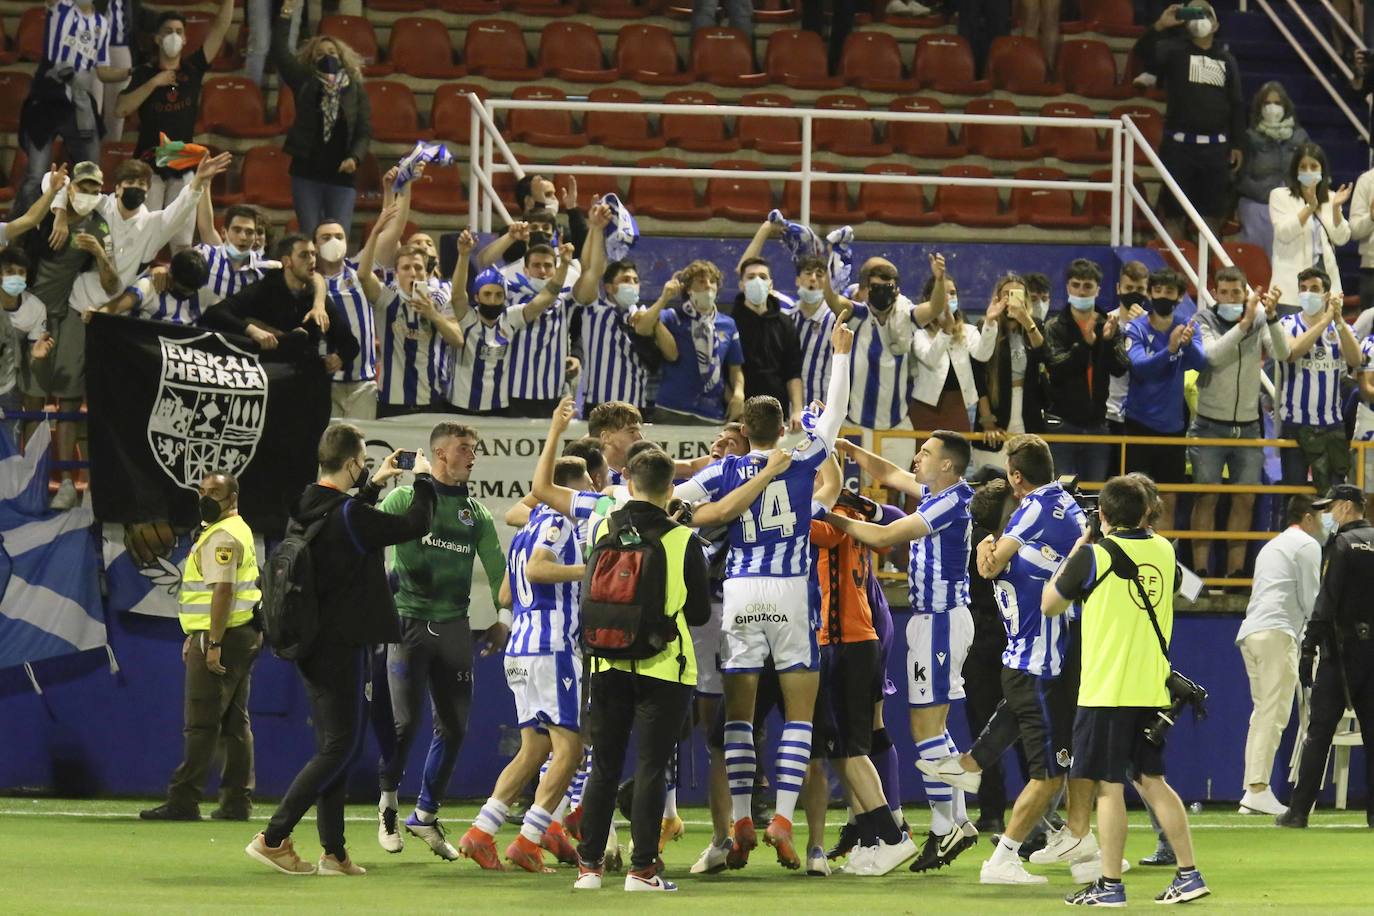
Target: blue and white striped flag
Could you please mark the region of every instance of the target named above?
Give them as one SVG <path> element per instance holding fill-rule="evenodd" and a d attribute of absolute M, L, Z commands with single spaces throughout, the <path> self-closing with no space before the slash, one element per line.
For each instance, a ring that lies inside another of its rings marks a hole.
<path fill-rule="evenodd" d="M 25 455 L 11 454 L 0 460 L 0 668 L 24 665 L 38 690 L 30 664 L 44 659 L 108 646 L 98 578 L 99 560 L 91 510 L 85 506 L 61 512 L 48 509 L 49 448 L 50 434 L 47 424 L 40 424 L 28 443 Z M 111 672 L 117 669 L 111 653 Z M 0 450 L 10 451 L 6 442 Z"/>
<path fill-rule="evenodd" d="M 609 262 L 624 260 L 639 238 L 640 233 L 634 216 L 616 194 L 607 194 L 600 201 L 612 210 L 612 219 L 605 229 L 606 242 L 605 243 L 606 257 Z"/>
<path fill-rule="evenodd" d="M 393 183 L 393 192 L 399 194 L 403 188 L 417 177 L 417 168 L 421 163 L 445 166 L 454 164 L 456 160 L 443 144 L 427 144 L 423 141 L 417 141 L 415 147 L 398 162 L 398 171 Z"/>

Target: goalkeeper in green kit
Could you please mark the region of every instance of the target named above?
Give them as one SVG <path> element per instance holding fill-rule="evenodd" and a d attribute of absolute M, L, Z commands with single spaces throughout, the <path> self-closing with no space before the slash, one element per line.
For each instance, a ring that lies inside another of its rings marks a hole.
<path fill-rule="evenodd" d="M 431 431 L 429 449 L 437 499 L 433 524 L 427 536 L 394 547 L 393 566 L 399 585 L 396 597 L 401 639 L 387 647 L 387 673 L 395 725 L 395 752 L 379 760 L 379 843 L 386 852 L 399 853 L 405 844 L 398 823 L 397 791 L 414 738 L 426 692 L 431 700 L 434 732 L 425 764 L 421 791 L 414 811 L 404 823 L 406 832 L 423 840 L 437 856 L 455 861 L 459 856 L 436 817 L 467 728 L 473 690 L 473 637 L 468 617 L 475 559 L 479 556 L 500 618 L 483 633 L 483 656 L 503 651 L 509 632 L 509 611 L 501 608 L 500 592 L 505 573 L 505 557 L 488 509 L 469 495 L 468 486 L 480 440 L 475 428 L 445 421 Z M 412 487 L 395 488 L 379 507 L 390 514 L 405 514 L 412 500 Z"/>

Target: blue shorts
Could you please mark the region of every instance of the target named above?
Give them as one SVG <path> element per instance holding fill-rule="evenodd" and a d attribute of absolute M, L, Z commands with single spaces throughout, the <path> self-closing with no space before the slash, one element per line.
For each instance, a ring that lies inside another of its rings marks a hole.
<path fill-rule="evenodd" d="M 1256 485 L 1262 483 L 1263 448 L 1234 445 L 1222 446 L 1203 446 L 1189 445 L 1188 456 L 1192 466 L 1193 483 L 1215 485 L 1223 483 L 1223 467 L 1227 470 L 1226 482 L 1231 484 Z M 1189 438 L 1211 438 L 1252 439 L 1263 438 L 1259 420 L 1244 424 L 1220 423 L 1200 417 L 1195 417 L 1187 433 Z"/>

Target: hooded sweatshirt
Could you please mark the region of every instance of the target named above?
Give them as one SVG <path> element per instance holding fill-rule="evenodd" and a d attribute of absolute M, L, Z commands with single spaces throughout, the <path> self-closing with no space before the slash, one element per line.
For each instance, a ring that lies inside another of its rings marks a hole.
<path fill-rule="evenodd" d="M 1277 318 L 1266 326 L 1264 312 L 1260 311 L 1248 332 L 1243 332 L 1239 324 L 1224 321 L 1211 306 L 1198 308 L 1196 315 L 1198 331 L 1207 360 L 1207 367 L 1201 371 L 1197 381 L 1198 399 L 1196 411 L 1199 417 L 1221 423 L 1239 425 L 1259 420 L 1260 376 L 1265 355 L 1280 361 L 1287 358 L 1290 339 Z"/>

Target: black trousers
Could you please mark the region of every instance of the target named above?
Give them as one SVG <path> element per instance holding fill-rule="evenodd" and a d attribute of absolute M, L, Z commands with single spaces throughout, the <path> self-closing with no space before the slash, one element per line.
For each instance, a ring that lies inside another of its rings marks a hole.
<path fill-rule="evenodd" d="M 429 696 L 438 753 L 433 760 L 435 773 L 426 764 L 425 789 L 433 802 L 441 800 L 467 729 L 473 689 L 473 647 L 470 625 L 466 618 L 438 623 L 400 616 L 401 640 L 388 647 L 387 677 L 395 726 L 395 746 L 379 760 L 379 780 L 382 791 L 394 791 L 398 786 L 414 740 L 423 702 Z"/>
<path fill-rule="evenodd" d="M 344 811 L 348 767 L 361 752 L 365 729 L 366 709 L 362 690 L 367 648 L 324 644 L 296 663 L 306 683 L 316 737 L 316 752 L 294 779 L 269 823 L 266 833 L 266 842 L 273 847 L 290 835 L 309 808 L 315 805 L 319 838 L 324 851 L 342 860 L 345 856 Z"/>
<path fill-rule="evenodd" d="M 966 658 L 963 671 L 965 686 L 965 712 L 971 735 L 981 735 L 1003 697 L 1001 679 L 1002 663 L 1000 649 L 979 647 L 975 644 Z M 1008 802 L 1003 768 L 1000 757 L 984 767 L 978 794 L 979 819 L 1004 819 Z"/>
<path fill-rule="evenodd" d="M 1312 690 L 1310 718 L 1301 756 L 1298 781 L 1291 794 L 1290 809 L 1303 815 L 1308 814 L 1314 806 L 1336 727 L 1347 706 L 1347 684 L 1349 692 L 1349 703 L 1355 711 L 1363 736 L 1374 735 L 1374 641 L 1346 640 L 1341 646 L 1339 655 L 1324 648 Z M 1374 761 L 1374 754 L 1366 747 L 1366 808 L 1369 818 L 1374 819 Z"/>
<path fill-rule="evenodd" d="M 665 794 L 665 775 L 690 711 L 694 691 L 692 686 L 612 669 L 594 674 L 590 680 L 590 736 L 593 762 L 583 795 L 582 839 L 577 851 L 583 862 L 598 862 L 603 858 L 615 806 L 617 790 L 632 730 L 636 735 L 638 751 L 631 816 L 631 832 L 634 848 L 631 864 L 635 870 L 650 868 L 656 861 Z"/>
<path fill-rule="evenodd" d="M 985 76 L 988 53 L 994 39 L 1010 33 L 1012 21 L 1012 5 L 1010 0 L 958 0 L 958 33 L 968 40 L 975 60 L 975 72 L 978 79 Z"/>
<path fill-rule="evenodd" d="M 845 41 L 852 30 L 859 4 L 854 0 L 833 0 L 828 39 L 828 60 L 829 68 L 832 73 L 838 73 Z M 826 36 L 824 6 L 823 0 L 802 0 L 802 29 Z"/>

